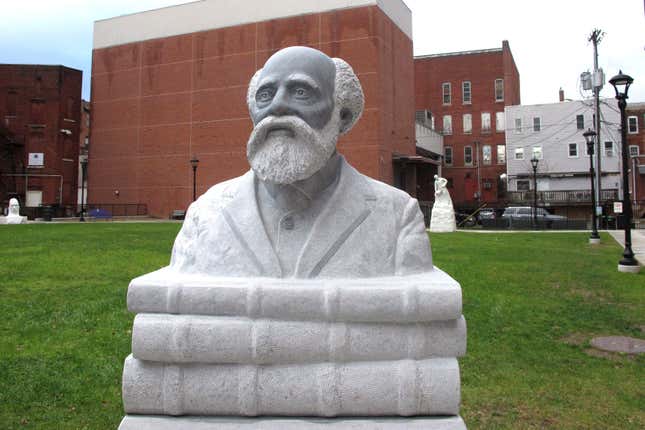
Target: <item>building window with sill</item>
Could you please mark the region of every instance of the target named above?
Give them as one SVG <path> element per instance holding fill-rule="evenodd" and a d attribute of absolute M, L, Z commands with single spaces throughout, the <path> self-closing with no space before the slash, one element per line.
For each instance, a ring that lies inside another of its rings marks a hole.
<path fill-rule="evenodd" d="M 443 134 L 446 135 L 451 135 L 452 133 L 452 119 L 451 115 L 444 115 L 443 118 Z"/>
<path fill-rule="evenodd" d="M 627 118 L 628 122 L 628 133 L 631 134 L 637 134 L 638 132 L 638 117 L 636 116 L 630 116 Z"/>
<path fill-rule="evenodd" d="M 515 160 L 523 160 L 524 158 L 524 149 L 522 148 L 516 148 L 515 151 Z"/>
<path fill-rule="evenodd" d="M 520 191 L 529 191 L 530 189 L 530 181 L 528 180 L 518 180 L 517 183 L 517 190 Z"/>
<path fill-rule="evenodd" d="M 453 162 L 453 156 L 452 147 L 448 146 L 447 146 L 445 147 L 444 148 L 444 164 L 447 166 L 452 166 Z"/>
<path fill-rule="evenodd" d="M 533 120 L 533 131 L 535 132 L 539 132 L 541 129 L 541 118 L 539 117 L 534 117 Z"/>
<path fill-rule="evenodd" d="M 471 86 L 471 82 L 469 81 L 463 81 L 462 84 L 462 100 L 463 104 L 471 104 L 472 100 Z"/>
<path fill-rule="evenodd" d="M 637 145 L 630 145 L 629 148 L 629 153 L 630 157 L 638 157 L 639 155 L 639 146 Z"/>
<path fill-rule="evenodd" d="M 464 149 L 464 165 L 467 166 L 472 166 L 473 164 L 473 158 L 472 147 L 470 146 L 465 146 Z"/>
<path fill-rule="evenodd" d="M 442 96 L 443 104 L 446 105 L 450 105 L 451 103 L 451 84 L 447 82 L 442 84 Z"/>
<path fill-rule="evenodd" d="M 604 142 L 604 152 L 606 157 L 613 157 L 614 155 L 614 146 L 612 141 L 608 141 Z"/>
<path fill-rule="evenodd" d="M 482 132 L 489 133 L 491 130 L 491 117 L 489 112 L 482 112 L 481 115 L 481 126 Z"/>
<path fill-rule="evenodd" d="M 506 155 L 505 150 L 506 146 L 504 145 L 497 145 L 497 163 L 500 164 L 505 164 L 506 160 Z"/>
<path fill-rule="evenodd" d="M 495 100 L 496 102 L 500 102 L 504 101 L 504 80 L 502 79 L 496 79 L 495 82 Z"/>
<path fill-rule="evenodd" d="M 492 150 L 491 145 L 483 145 L 482 148 L 482 160 L 484 165 L 490 165 L 492 162 Z"/>
<path fill-rule="evenodd" d="M 568 157 L 571 158 L 578 158 L 578 144 L 576 143 L 569 143 L 568 148 Z"/>
<path fill-rule="evenodd" d="M 470 114 L 463 114 L 463 130 L 464 134 L 471 134 L 472 132 L 472 115 Z"/>
<path fill-rule="evenodd" d="M 584 130 L 584 116 L 580 114 L 576 116 L 576 125 L 578 130 Z"/>
<path fill-rule="evenodd" d="M 522 119 L 520 118 L 515 118 L 514 121 L 514 131 L 517 135 L 518 134 L 522 133 Z"/>

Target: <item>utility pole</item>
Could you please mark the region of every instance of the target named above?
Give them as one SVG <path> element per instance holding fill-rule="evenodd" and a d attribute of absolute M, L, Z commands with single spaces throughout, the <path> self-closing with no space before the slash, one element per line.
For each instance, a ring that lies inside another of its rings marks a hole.
<path fill-rule="evenodd" d="M 588 39 L 593 43 L 594 57 L 594 68 L 592 80 L 595 108 L 595 121 L 594 126 L 597 138 L 596 143 L 596 170 L 597 174 L 596 179 L 596 200 L 598 207 L 602 207 L 601 195 L 602 185 L 601 180 L 602 176 L 601 163 L 602 151 L 601 124 L 600 107 L 599 94 L 604 84 L 604 75 L 602 70 L 598 66 L 598 52 L 597 47 L 604 35 L 603 31 L 599 29 L 594 29 Z M 596 207 L 593 211 L 597 211 Z"/>

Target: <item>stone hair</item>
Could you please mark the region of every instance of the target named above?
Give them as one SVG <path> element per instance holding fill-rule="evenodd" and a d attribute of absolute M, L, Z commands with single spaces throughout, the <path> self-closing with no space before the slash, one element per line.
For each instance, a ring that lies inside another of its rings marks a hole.
<path fill-rule="evenodd" d="M 351 120 L 341 128 L 340 134 L 344 134 L 350 131 L 362 114 L 364 106 L 364 96 L 360 82 L 350 65 L 345 61 L 339 58 L 332 58 L 336 69 L 335 80 L 335 104 L 342 116 L 348 110 L 351 114 Z M 250 111 L 255 104 L 255 94 L 257 90 L 258 80 L 263 69 L 259 69 L 253 76 L 250 81 L 247 93 L 247 104 Z"/>

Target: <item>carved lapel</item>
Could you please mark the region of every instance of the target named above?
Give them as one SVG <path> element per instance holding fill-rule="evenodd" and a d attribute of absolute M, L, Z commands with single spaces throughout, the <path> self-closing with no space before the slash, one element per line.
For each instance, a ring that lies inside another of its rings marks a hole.
<path fill-rule="evenodd" d="M 254 174 L 249 170 L 242 178 L 239 186 L 229 204 L 225 205 L 222 209 L 223 216 L 240 245 L 259 272 L 260 276 L 273 277 L 278 278 L 282 276 L 282 270 L 278 259 L 268 237 L 262 221 L 257 203 Z"/>
<path fill-rule="evenodd" d="M 327 205 L 316 220 L 299 256 L 295 272 L 297 278 L 316 278 L 359 225 L 360 226 L 371 213 L 371 209 L 366 200 L 374 197 L 364 178 L 342 158 L 341 174 L 337 187 Z"/>

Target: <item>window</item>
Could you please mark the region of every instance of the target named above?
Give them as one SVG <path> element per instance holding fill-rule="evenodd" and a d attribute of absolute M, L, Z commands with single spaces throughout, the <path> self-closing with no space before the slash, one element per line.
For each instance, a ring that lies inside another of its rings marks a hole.
<path fill-rule="evenodd" d="M 444 148 L 444 161 L 445 165 L 449 166 L 453 164 L 453 154 L 452 147 L 448 146 L 447 146 L 445 147 Z"/>
<path fill-rule="evenodd" d="M 520 118 L 515 118 L 514 122 L 515 126 L 514 129 L 515 133 L 521 133 L 522 131 L 522 119 Z"/>
<path fill-rule="evenodd" d="M 484 165 L 490 165 L 492 162 L 492 150 L 490 145 L 483 145 L 482 148 L 482 161 Z"/>
<path fill-rule="evenodd" d="M 569 143 L 568 146 L 568 157 L 571 158 L 578 158 L 578 144 L 576 143 Z"/>
<path fill-rule="evenodd" d="M 10 90 L 7 95 L 6 117 L 7 116 L 16 116 L 17 108 L 17 95 L 16 91 L 12 90 Z"/>
<path fill-rule="evenodd" d="M 495 82 L 495 101 L 497 102 L 504 101 L 504 80 L 502 79 L 496 79 Z"/>
<path fill-rule="evenodd" d="M 496 112 L 496 131 L 499 132 L 504 132 L 505 130 L 505 119 L 504 112 Z"/>
<path fill-rule="evenodd" d="M 448 135 L 452 134 L 452 120 L 451 115 L 444 115 L 443 118 L 443 133 L 444 135 Z"/>
<path fill-rule="evenodd" d="M 533 120 L 533 131 L 535 132 L 539 132 L 541 129 L 541 118 L 539 117 L 534 117 Z"/>
<path fill-rule="evenodd" d="M 631 134 L 637 134 L 638 132 L 638 117 L 636 116 L 630 116 L 627 118 L 628 122 L 628 133 Z"/>
<path fill-rule="evenodd" d="M 630 145 L 629 148 L 629 154 L 631 157 L 635 157 L 639 156 L 639 146 L 637 145 Z"/>
<path fill-rule="evenodd" d="M 584 130 L 584 116 L 582 115 L 577 115 L 576 117 L 576 121 L 577 129 L 580 130 Z"/>
<path fill-rule="evenodd" d="M 470 114 L 463 114 L 463 133 L 468 134 L 472 133 L 472 115 Z"/>
<path fill-rule="evenodd" d="M 86 148 L 89 144 L 89 137 L 85 137 L 84 140 L 84 145 Z"/>
<path fill-rule="evenodd" d="M 44 124 L 44 108 L 45 102 L 41 99 L 32 99 L 31 104 L 30 124 Z"/>
<path fill-rule="evenodd" d="M 540 146 L 534 146 L 532 149 L 532 158 L 542 159 L 542 147 Z"/>
<path fill-rule="evenodd" d="M 472 166 L 473 162 L 472 146 L 465 146 L 464 149 L 464 165 L 468 166 Z"/>
<path fill-rule="evenodd" d="M 73 97 L 68 97 L 67 102 L 66 109 L 66 113 L 65 117 L 68 119 L 72 119 L 74 116 L 74 105 L 75 105 Z"/>
<path fill-rule="evenodd" d="M 517 190 L 520 191 L 529 191 L 530 189 L 530 181 L 528 180 L 518 180 L 517 183 Z"/>
<path fill-rule="evenodd" d="M 614 155 L 614 151 L 613 142 L 609 141 L 605 141 L 607 142 L 604 142 L 605 156 L 608 157 L 613 157 Z"/>
<path fill-rule="evenodd" d="M 516 148 L 515 151 L 515 159 L 518 160 L 523 160 L 524 158 L 524 149 L 522 148 Z"/>
<path fill-rule="evenodd" d="M 471 86 L 471 82 L 469 81 L 463 81 L 462 84 L 462 100 L 463 104 L 471 104 L 472 100 Z"/>
<path fill-rule="evenodd" d="M 482 132 L 490 132 L 491 130 L 491 120 L 490 113 L 486 112 L 482 112 L 481 115 L 482 128 Z"/>
<path fill-rule="evenodd" d="M 442 85 L 443 105 L 447 105 L 451 104 L 451 84 L 449 83 L 443 83 Z"/>
<path fill-rule="evenodd" d="M 505 145 L 497 145 L 497 163 L 500 164 L 505 164 L 506 160 Z"/>

